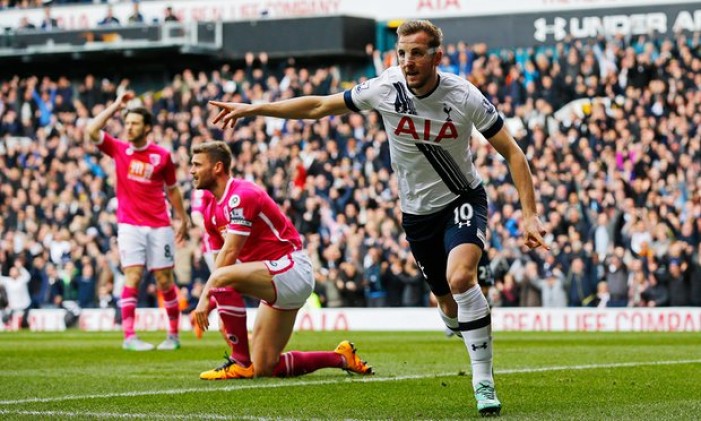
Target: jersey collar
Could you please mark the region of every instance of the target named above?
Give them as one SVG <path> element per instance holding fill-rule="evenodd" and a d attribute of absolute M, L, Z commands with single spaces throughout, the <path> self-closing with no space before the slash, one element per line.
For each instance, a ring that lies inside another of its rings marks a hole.
<path fill-rule="evenodd" d="M 232 189 L 235 182 L 235 178 L 234 177 L 230 177 L 227 183 L 224 193 L 221 198 L 217 200 L 217 204 L 220 205 L 224 203 L 228 198 L 228 194 L 231 189 Z"/>
<path fill-rule="evenodd" d="M 150 146 L 151 142 L 149 141 L 147 141 L 144 145 L 144 146 L 138 148 L 134 146 L 134 145 L 130 143 L 130 147 L 133 151 L 140 152 L 146 150 Z"/>
<path fill-rule="evenodd" d="M 429 92 L 425 94 L 420 96 L 415 94 L 413 90 L 407 86 L 407 88 L 412 94 L 417 99 L 422 99 L 426 98 L 436 91 L 436 90 L 439 86 L 441 81 L 441 76 L 439 72 L 437 75 L 437 82 L 433 88 Z"/>

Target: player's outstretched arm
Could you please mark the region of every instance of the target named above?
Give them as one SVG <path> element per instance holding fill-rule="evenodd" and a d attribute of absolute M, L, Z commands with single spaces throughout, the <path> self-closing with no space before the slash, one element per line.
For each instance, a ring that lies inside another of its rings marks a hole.
<path fill-rule="evenodd" d="M 537 214 L 535 199 L 535 191 L 527 158 L 514 139 L 503 126 L 498 133 L 488 140 L 496 150 L 505 158 L 508 163 L 516 189 L 517 189 L 521 203 L 523 215 L 523 232 L 526 246 L 532 249 L 540 247 L 550 250 L 543 237 L 546 233 L 545 227 Z"/>
<path fill-rule="evenodd" d="M 134 92 L 130 91 L 127 91 L 122 94 L 112 103 L 90 121 L 86 127 L 86 137 L 93 142 L 100 142 L 100 131 L 111 117 L 118 111 L 124 108 L 129 101 L 135 97 Z"/>
<path fill-rule="evenodd" d="M 234 127 L 239 118 L 255 116 L 265 116 L 289 119 L 319 119 L 326 116 L 343 114 L 349 111 L 345 103 L 343 93 L 324 96 L 305 96 L 272 103 L 252 104 L 214 101 L 210 101 L 210 104 L 219 108 L 219 112 L 213 121 L 214 124 L 221 123 L 222 127 Z"/>

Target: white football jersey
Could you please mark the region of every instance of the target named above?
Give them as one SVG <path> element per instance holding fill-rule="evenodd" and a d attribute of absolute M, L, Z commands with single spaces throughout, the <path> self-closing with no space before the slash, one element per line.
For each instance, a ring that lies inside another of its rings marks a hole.
<path fill-rule="evenodd" d="M 433 91 L 423 96 L 415 96 L 406 86 L 404 75 L 399 67 L 392 67 L 383 72 L 379 77 L 371 79 L 345 92 L 344 96 L 347 107 L 354 111 L 375 109 L 382 115 L 389 141 L 392 166 L 398 179 L 400 190 L 400 205 L 403 212 L 418 215 L 431 214 L 443 209 L 462 193 L 478 187 L 482 182 L 473 164 L 469 144 L 474 126 L 487 138 L 494 136 L 503 127 L 503 121 L 494 107 L 472 83 L 455 75 L 439 73 L 439 83 Z"/>

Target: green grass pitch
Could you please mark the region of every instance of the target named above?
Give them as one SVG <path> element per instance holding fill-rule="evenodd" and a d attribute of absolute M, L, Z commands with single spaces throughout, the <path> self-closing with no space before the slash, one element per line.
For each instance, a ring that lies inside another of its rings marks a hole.
<path fill-rule="evenodd" d="M 344 338 L 356 343 L 360 355 L 374 366 L 377 374 L 370 378 L 350 376 L 339 370 L 325 369 L 303 377 L 287 379 L 263 379 L 208 382 L 197 379 L 200 372 L 220 364 L 225 347 L 217 332 L 209 332 L 199 341 L 184 331 L 181 351 L 137 353 L 121 351 L 121 334 L 72 331 L 60 333 L 7 332 L 0 334 L 0 420 L 73 419 L 237 419 L 393 419 L 402 420 L 479 418 L 471 392 L 468 357 L 459 339 L 445 337 L 442 332 L 296 332 L 287 349 L 308 350 L 331 350 Z M 503 404 L 502 419 L 631 420 L 698 419 L 701 415 L 701 335 L 695 333 L 533 333 L 497 332 L 495 336 L 495 369 L 498 394 Z M 142 339 L 159 342 L 164 333 L 143 333 Z"/>

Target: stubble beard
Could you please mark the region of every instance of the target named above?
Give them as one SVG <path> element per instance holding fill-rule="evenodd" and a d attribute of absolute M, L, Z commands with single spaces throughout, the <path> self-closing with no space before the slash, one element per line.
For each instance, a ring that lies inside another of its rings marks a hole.
<path fill-rule="evenodd" d="M 422 76 L 420 74 L 414 75 L 408 75 L 405 69 L 404 74 L 405 80 L 407 87 L 411 89 L 412 91 L 416 91 L 420 90 L 425 87 L 429 80 L 430 75 Z M 410 83 L 409 79 L 411 77 L 416 81 Z"/>
<path fill-rule="evenodd" d="M 196 183 L 195 188 L 199 190 L 208 190 L 211 192 L 212 188 L 214 184 L 213 178 L 208 178 L 200 176 L 196 181 Z"/>
<path fill-rule="evenodd" d="M 130 139 L 128 139 L 131 144 L 136 145 L 142 145 L 145 143 L 147 134 L 142 132 L 141 134 L 137 135 Z"/>

